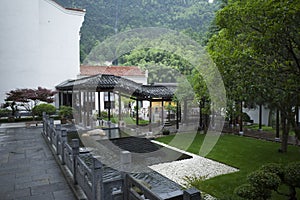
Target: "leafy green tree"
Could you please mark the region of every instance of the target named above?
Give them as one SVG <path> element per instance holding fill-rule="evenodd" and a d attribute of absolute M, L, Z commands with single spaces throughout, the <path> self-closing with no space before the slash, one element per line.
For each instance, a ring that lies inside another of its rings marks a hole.
<path fill-rule="evenodd" d="M 36 105 L 32 110 L 33 114 L 42 117 L 43 113 L 44 112 L 49 115 L 55 114 L 56 112 L 56 107 L 50 104 L 46 104 L 44 103 L 42 104 Z"/>
<path fill-rule="evenodd" d="M 238 1 L 232 0 L 222 9 L 217 14 L 216 19 L 216 23 L 221 30 L 209 40 L 209 51 L 222 74 L 226 85 L 229 98 L 235 101 L 242 101 L 260 104 L 262 102 L 270 105 L 279 109 L 281 113 L 282 134 L 281 152 L 287 152 L 287 143 L 290 125 L 294 123 L 295 119 L 295 106 L 299 105 L 300 77 L 300 58 L 299 53 L 300 37 L 299 33 L 300 29 L 300 2 L 296 1 L 280 0 L 282 1 L 270 0 L 265 1 L 259 0 L 251 0 Z"/>

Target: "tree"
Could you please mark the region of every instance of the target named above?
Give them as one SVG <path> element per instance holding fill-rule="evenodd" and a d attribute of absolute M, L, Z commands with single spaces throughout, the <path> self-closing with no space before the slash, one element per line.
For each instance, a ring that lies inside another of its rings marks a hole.
<path fill-rule="evenodd" d="M 18 108 L 19 107 L 23 107 L 26 111 L 31 112 L 32 108 L 39 104 L 41 102 L 52 103 L 54 100 L 54 96 L 56 92 L 53 91 L 45 88 L 39 87 L 36 89 L 28 89 L 28 88 L 12 90 L 6 94 L 7 98 L 5 99 L 7 107 L 11 107 L 14 116 L 15 112 Z"/>
<path fill-rule="evenodd" d="M 209 40 L 209 51 L 220 70 L 223 76 L 227 90 L 228 97 L 235 101 L 242 101 L 260 104 L 262 102 L 279 109 L 281 114 L 282 135 L 281 152 L 287 152 L 287 143 L 290 126 L 295 120 L 295 106 L 299 105 L 300 83 L 300 37 L 299 33 L 300 29 L 300 2 L 296 1 L 280 0 L 281 1 L 271 0 L 264 1 L 260 0 L 248 0 L 240 1 L 232 0 L 222 9 L 217 14 L 216 19 L 216 23 L 221 30 Z"/>

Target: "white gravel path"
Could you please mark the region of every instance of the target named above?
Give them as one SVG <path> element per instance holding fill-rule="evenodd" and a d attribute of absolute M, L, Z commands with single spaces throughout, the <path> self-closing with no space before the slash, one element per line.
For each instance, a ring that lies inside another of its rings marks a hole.
<path fill-rule="evenodd" d="M 219 175 L 231 173 L 239 171 L 237 169 L 232 167 L 212 160 L 190 153 L 176 148 L 156 141 L 151 141 L 160 145 L 165 146 L 176 151 L 192 156 L 192 158 L 178 161 L 175 161 L 167 163 L 163 163 L 150 166 L 149 167 L 154 170 L 170 179 L 179 184 L 186 187 L 186 181 L 183 179 L 186 177 L 203 177 L 204 179 L 208 179 Z"/>

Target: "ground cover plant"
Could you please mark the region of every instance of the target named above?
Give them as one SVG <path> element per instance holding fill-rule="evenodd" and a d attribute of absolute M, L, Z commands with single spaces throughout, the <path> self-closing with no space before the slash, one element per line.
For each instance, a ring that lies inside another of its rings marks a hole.
<path fill-rule="evenodd" d="M 261 166 L 270 163 L 278 163 L 284 166 L 295 161 L 300 161 L 300 148 L 295 146 L 290 146 L 288 153 L 279 153 L 280 144 L 257 139 L 233 135 L 222 135 L 213 149 L 206 157 L 237 168 L 241 171 L 234 173 L 215 177 L 204 181 L 199 176 L 200 181 L 194 180 L 194 186 L 201 190 L 219 198 L 229 197 L 232 199 L 239 199 L 234 193 L 235 188 L 247 183 L 247 176 L 251 173 L 261 168 Z M 188 147 L 187 151 L 198 154 L 205 135 L 201 134 L 197 134 L 192 144 Z M 175 140 L 179 142 L 172 141 L 172 145 L 182 149 L 186 149 L 185 142 L 190 137 L 194 136 L 191 134 L 179 134 L 175 136 L 180 138 Z M 157 140 L 164 143 L 168 143 L 175 137 L 173 135 L 158 138 Z M 271 199 L 287 199 L 283 197 L 274 193 Z M 280 186 L 279 191 L 288 192 L 288 188 L 284 186 Z M 297 196 L 300 200 L 300 191 L 297 190 Z"/>

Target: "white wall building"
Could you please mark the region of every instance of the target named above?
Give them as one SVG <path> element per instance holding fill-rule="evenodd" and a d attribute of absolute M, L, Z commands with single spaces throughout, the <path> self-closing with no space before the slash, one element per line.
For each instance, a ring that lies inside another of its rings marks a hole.
<path fill-rule="evenodd" d="M 36 88 L 39 86 L 51 89 L 63 80 L 76 77 L 79 72 L 80 60 L 80 52 L 79 48 L 80 34 L 80 29 L 84 20 L 85 10 L 77 9 L 64 8 L 52 0 L 0 0 L 0 25 L 1 29 L 0 34 L 0 103 L 3 103 L 6 96 L 5 93 L 16 88 Z"/>

